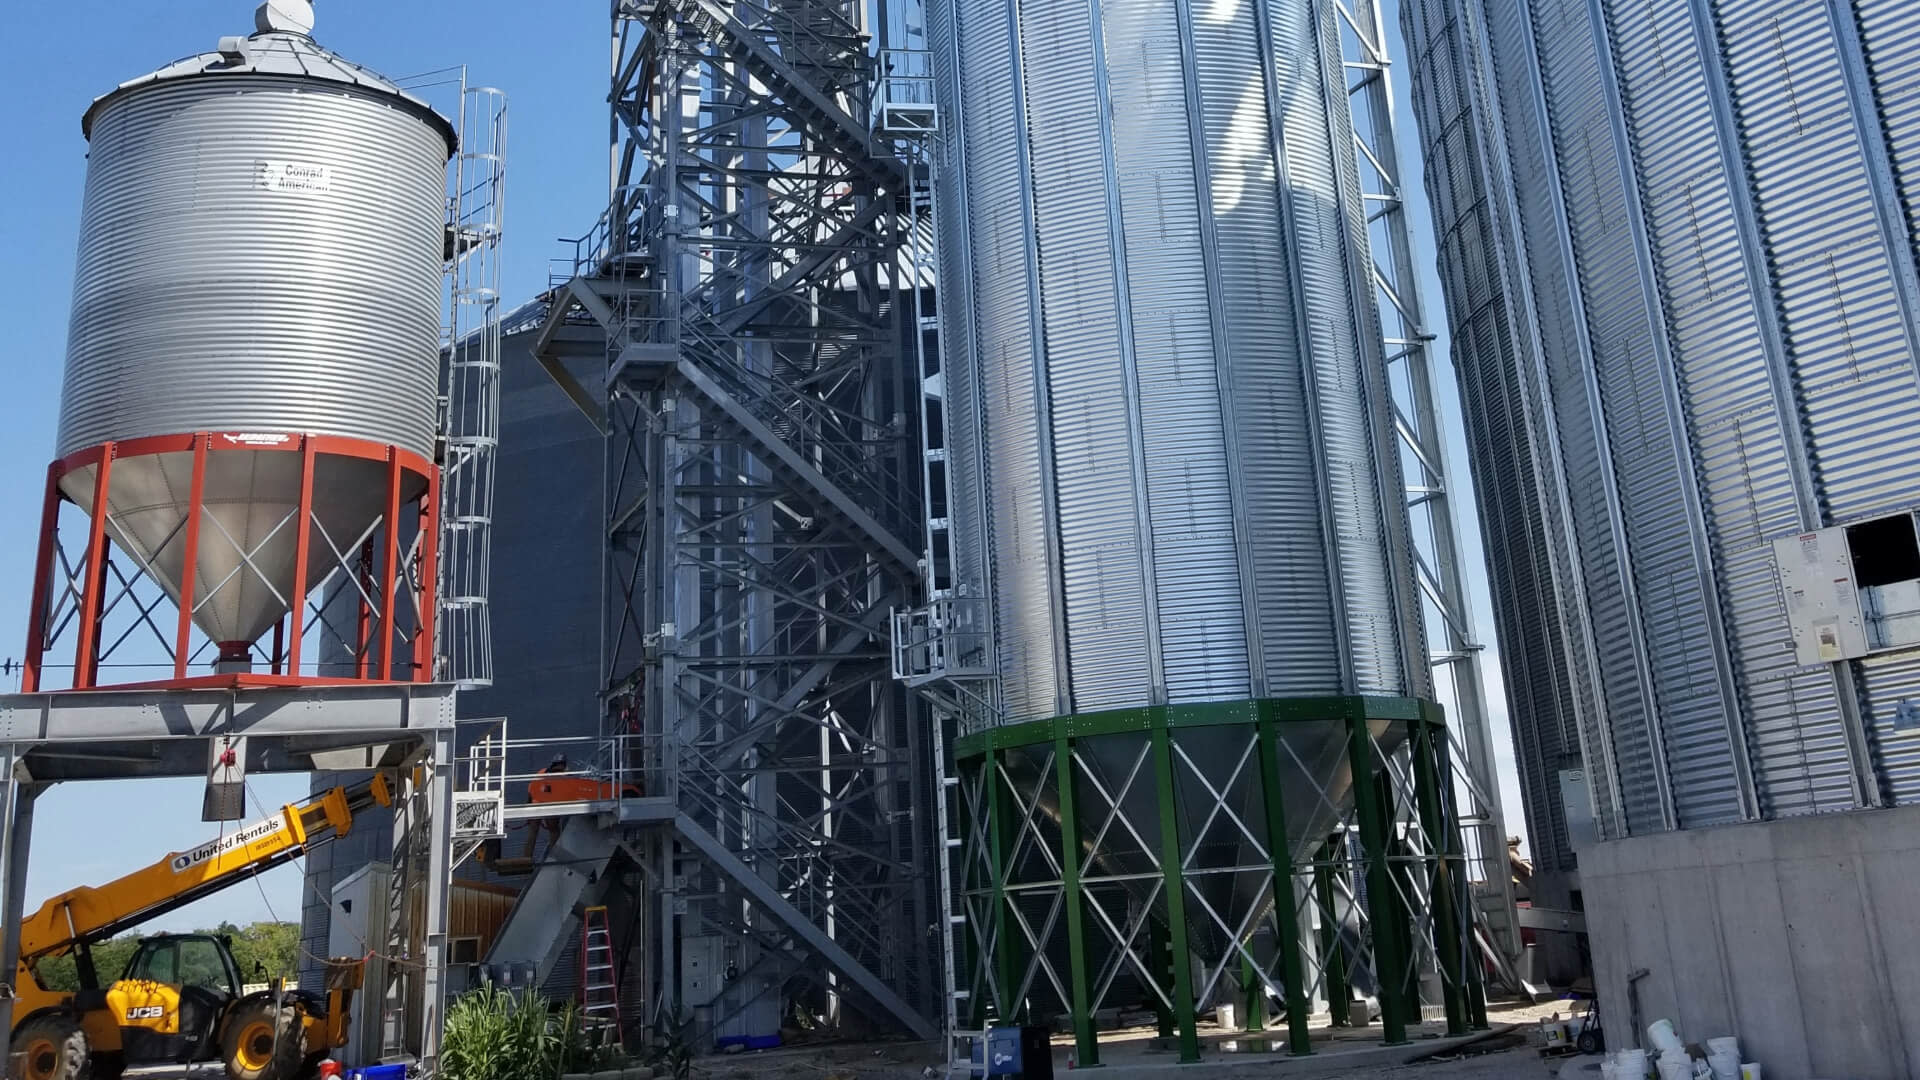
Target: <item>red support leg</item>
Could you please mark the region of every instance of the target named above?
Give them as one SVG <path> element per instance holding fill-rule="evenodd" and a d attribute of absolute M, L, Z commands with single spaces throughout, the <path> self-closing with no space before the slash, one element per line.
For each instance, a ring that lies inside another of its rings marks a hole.
<path fill-rule="evenodd" d="M 434 470 L 427 475 L 428 487 L 422 501 L 419 515 L 420 545 L 419 577 L 420 583 L 419 606 L 413 649 L 413 681 L 430 682 L 435 676 L 435 643 L 437 590 L 439 518 L 439 472 Z"/>
<path fill-rule="evenodd" d="M 397 575 L 398 569 L 400 493 L 402 470 L 397 455 L 389 454 L 388 461 L 387 506 L 384 522 L 384 559 L 382 569 L 382 587 L 379 598 L 382 609 L 378 678 L 383 681 L 394 679 L 393 663 L 398 631 L 398 616 Z"/>
<path fill-rule="evenodd" d="M 358 605 L 357 650 L 356 678 L 363 680 L 368 679 L 372 626 L 372 610 L 367 598 L 372 591 L 372 542 L 369 540 L 363 544 L 359 560 L 360 599 Z"/>
<path fill-rule="evenodd" d="M 274 624 L 272 648 L 270 654 L 270 674 L 277 676 L 282 674 L 282 666 L 285 644 L 284 638 L 287 622 L 287 615 Z"/>
<path fill-rule="evenodd" d="M 190 653 L 192 618 L 195 607 L 195 595 L 201 520 L 204 512 L 204 484 L 209 437 L 204 432 L 194 435 L 192 466 L 184 544 L 184 558 L 181 576 L 174 660 L 174 679 L 186 679 Z"/>
<path fill-rule="evenodd" d="M 45 648 L 52 588 L 53 564 L 57 542 L 57 529 L 61 498 L 59 488 L 60 468 L 56 464 L 49 467 L 45 490 L 33 589 L 30 604 L 30 620 L 23 666 L 22 691 L 30 693 L 40 690 L 40 674 Z"/>
<path fill-rule="evenodd" d="M 291 599 L 292 637 L 288 646 L 286 670 L 289 675 L 298 677 L 301 671 L 301 644 L 304 636 L 306 596 L 308 588 L 308 568 L 316 448 L 311 436 L 302 439 L 302 469 L 297 511 L 294 572 Z"/>
<path fill-rule="evenodd" d="M 84 570 L 85 581 L 79 615 L 73 688 L 90 688 L 96 685 L 99 623 L 106 565 L 106 539 L 104 528 L 109 506 L 108 495 L 116 444 L 109 442 L 103 446 L 97 468 Z"/>

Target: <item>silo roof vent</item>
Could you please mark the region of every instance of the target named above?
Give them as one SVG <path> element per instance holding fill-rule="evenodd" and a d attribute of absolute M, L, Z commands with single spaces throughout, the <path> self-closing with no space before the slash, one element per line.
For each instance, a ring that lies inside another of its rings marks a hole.
<path fill-rule="evenodd" d="M 261 34 L 278 33 L 310 35 L 314 24 L 313 5 L 307 0 L 267 0 L 256 9 L 255 17 L 256 31 Z"/>

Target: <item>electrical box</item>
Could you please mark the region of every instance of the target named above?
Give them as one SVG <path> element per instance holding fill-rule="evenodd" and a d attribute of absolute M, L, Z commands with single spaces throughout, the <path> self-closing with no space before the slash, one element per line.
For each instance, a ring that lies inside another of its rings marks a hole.
<path fill-rule="evenodd" d="M 1803 665 L 1816 665 L 1920 646 L 1920 535 L 1912 512 L 1780 538 L 1774 542 L 1775 558 L 1797 658 Z"/>

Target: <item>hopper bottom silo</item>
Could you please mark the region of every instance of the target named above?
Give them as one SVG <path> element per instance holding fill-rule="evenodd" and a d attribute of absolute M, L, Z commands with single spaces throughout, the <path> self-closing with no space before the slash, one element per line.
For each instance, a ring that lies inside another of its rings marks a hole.
<path fill-rule="evenodd" d="M 1470 909 L 1443 719 L 1438 705 L 1412 698 L 1363 696 L 1245 701 L 1090 713 L 999 727 L 965 737 L 956 746 L 962 813 L 963 868 L 956 886 L 967 930 L 958 963 L 967 1026 L 1070 1019 L 1081 1066 L 1098 1063 L 1098 1032 L 1154 1013 L 1163 1035 L 1177 1035 L 1183 1060 L 1198 1057 L 1200 1015 L 1229 1016 L 1241 1038 L 1284 1021 L 1292 1054 L 1312 1053 L 1310 1022 L 1320 1009 L 1334 1025 L 1369 1022 L 1348 1012 L 1354 992 L 1377 996 L 1387 1042 L 1398 1042 L 1436 1005 L 1453 1035 L 1486 1021 L 1480 966 L 1471 959 Z"/>

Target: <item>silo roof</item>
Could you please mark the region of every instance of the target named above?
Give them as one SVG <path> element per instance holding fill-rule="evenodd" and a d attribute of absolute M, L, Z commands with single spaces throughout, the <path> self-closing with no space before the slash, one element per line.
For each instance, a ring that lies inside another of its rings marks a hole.
<path fill-rule="evenodd" d="M 450 155 L 458 143 L 453 126 L 426 102 L 410 94 L 379 73 L 341 57 L 302 34 L 269 31 L 244 38 L 222 39 L 222 49 L 186 57 L 122 84 L 93 101 L 82 117 L 82 133 L 90 138 L 94 117 L 106 103 L 151 85 L 172 81 L 232 74 L 262 75 L 342 84 L 377 93 L 389 95 L 437 128 L 446 140 Z M 238 51 L 225 51 L 233 45 Z"/>

